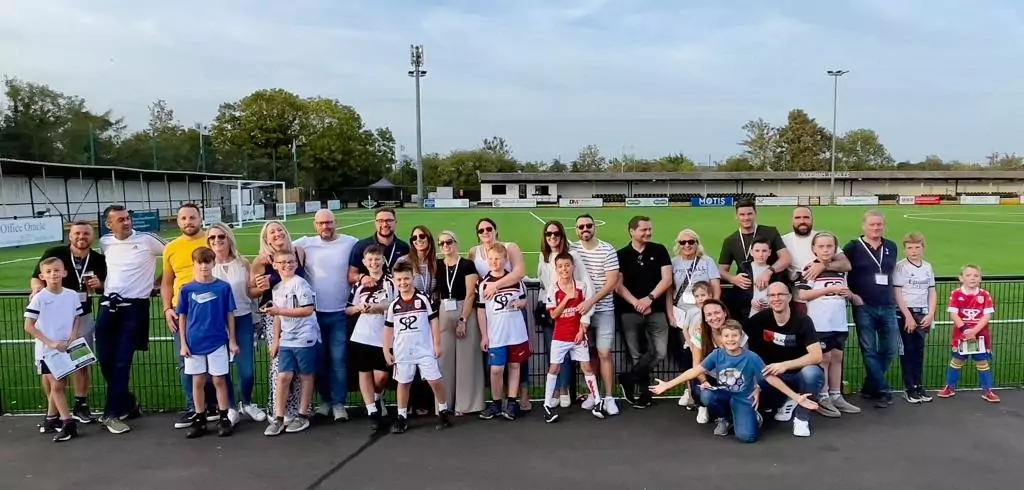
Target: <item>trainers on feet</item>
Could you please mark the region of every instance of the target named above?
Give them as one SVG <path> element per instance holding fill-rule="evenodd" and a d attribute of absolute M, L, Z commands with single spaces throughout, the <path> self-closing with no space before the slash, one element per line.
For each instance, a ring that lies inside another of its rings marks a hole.
<path fill-rule="evenodd" d="M 637 397 L 636 402 L 632 408 L 641 409 L 647 408 L 653 406 L 653 399 L 652 395 L 650 391 L 644 391 Z"/>
<path fill-rule="evenodd" d="M 344 405 L 340 404 L 335 404 L 331 409 L 332 415 L 335 422 L 343 422 L 348 421 L 349 416 L 346 409 Z"/>
<path fill-rule="evenodd" d="M 316 409 L 313 416 L 329 417 L 331 414 L 331 406 L 325 403 L 321 403 Z"/>
<path fill-rule="evenodd" d="M 799 437 L 809 437 L 811 433 L 809 422 L 808 420 L 802 420 L 797 418 L 793 418 L 793 435 Z"/>
<path fill-rule="evenodd" d="M 369 414 L 370 424 L 371 431 L 375 433 L 379 431 L 384 427 L 383 418 L 379 410 Z"/>
<path fill-rule="evenodd" d="M 843 413 L 852 414 L 856 414 L 861 413 L 861 409 L 847 401 L 841 394 L 837 395 L 832 395 L 832 404 L 839 412 Z"/>
<path fill-rule="evenodd" d="M 936 393 L 939 398 L 949 398 L 955 396 L 955 390 L 951 387 L 947 385 L 940 392 Z"/>
<path fill-rule="evenodd" d="M 614 397 L 608 396 L 603 399 L 602 404 L 605 413 L 610 416 L 614 416 L 619 414 L 621 412 L 617 406 L 616 400 Z"/>
<path fill-rule="evenodd" d="M 686 388 L 683 394 L 680 398 L 678 402 L 679 406 L 688 407 L 695 405 L 695 403 L 692 397 L 691 389 Z"/>
<path fill-rule="evenodd" d="M 783 405 L 777 409 L 774 415 L 774 419 L 777 421 L 784 422 L 791 420 L 793 417 L 793 413 L 797 405 L 796 402 L 788 398 Z"/>
<path fill-rule="evenodd" d="M 240 415 L 238 411 L 233 408 L 229 408 L 227 412 L 227 419 L 232 427 L 237 425 L 240 421 Z"/>
<path fill-rule="evenodd" d="M 916 390 L 910 388 L 904 391 L 904 398 L 907 403 L 914 404 L 919 404 L 924 402 L 919 396 Z"/>
<path fill-rule="evenodd" d="M 194 416 L 192 422 L 189 427 L 186 436 L 189 439 L 193 439 L 201 437 L 207 432 L 207 421 L 204 416 L 198 415 L 200 416 Z"/>
<path fill-rule="evenodd" d="M 223 419 L 218 422 L 218 437 L 227 437 L 232 435 L 233 431 L 234 424 L 230 421 L 230 416 L 228 421 Z"/>
<path fill-rule="evenodd" d="M 719 436 L 728 436 L 731 426 L 732 425 L 730 421 L 724 418 L 720 418 L 715 421 L 717 422 L 713 431 L 714 435 Z"/>
<path fill-rule="evenodd" d="M 390 432 L 393 434 L 400 434 L 406 432 L 408 429 L 408 423 L 406 417 L 398 415 L 395 419 L 391 427 Z"/>
<path fill-rule="evenodd" d="M 605 419 L 606 413 L 604 409 L 603 404 L 599 402 L 595 405 L 591 411 L 591 414 L 596 418 L 601 419 Z"/>
<path fill-rule="evenodd" d="M 290 433 L 295 433 L 303 431 L 309 428 L 310 424 L 309 417 L 303 414 L 299 414 L 299 415 L 290 421 L 285 428 L 285 432 Z"/>
<path fill-rule="evenodd" d="M 124 422 L 118 418 L 108 418 L 103 420 L 103 424 L 110 433 L 115 434 L 122 434 L 130 431 L 130 427 Z"/>
<path fill-rule="evenodd" d="M 251 403 L 249 404 L 244 404 L 240 406 L 241 412 L 246 414 L 251 420 L 258 422 L 262 422 L 267 420 L 267 414 L 255 404 Z"/>
<path fill-rule="evenodd" d="M 883 409 L 887 408 L 893 404 L 893 398 L 891 393 L 887 392 L 879 395 L 875 402 L 874 407 L 879 409 Z"/>
<path fill-rule="evenodd" d="M 63 442 L 69 440 L 74 437 L 77 437 L 78 433 L 75 421 L 71 420 L 64 423 L 53 438 L 53 442 Z"/>
<path fill-rule="evenodd" d="M 636 405 L 636 383 L 628 373 L 623 373 L 618 376 L 618 380 L 625 400 L 632 405 Z"/>
<path fill-rule="evenodd" d="M 440 430 L 446 429 L 452 426 L 452 420 L 454 416 L 453 410 L 446 409 L 439 412 L 438 417 L 439 420 L 437 426 L 436 424 L 435 429 Z"/>
<path fill-rule="evenodd" d="M 987 390 L 982 393 L 982 398 L 986 401 L 992 403 L 1000 403 L 1001 400 L 999 396 L 991 390 Z"/>
<path fill-rule="evenodd" d="M 207 421 L 212 422 L 219 422 L 221 418 L 219 412 L 217 408 L 208 408 L 206 412 Z"/>
<path fill-rule="evenodd" d="M 708 408 L 703 406 L 698 407 L 696 421 L 699 424 L 705 424 L 709 423 L 710 419 L 709 412 Z"/>
<path fill-rule="evenodd" d="M 487 406 L 479 415 L 479 419 L 489 420 L 493 419 L 501 413 L 501 403 L 498 401 L 493 401 L 487 405 Z"/>
<path fill-rule="evenodd" d="M 501 411 L 501 415 L 506 419 L 510 421 L 514 421 L 518 417 L 519 413 L 519 404 L 518 400 L 509 400 L 506 405 L 505 409 Z"/>
<path fill-rule="evenodd" d="M 559 405 L 562 408 L 567 408 L 571 406 L 572 402 L 571 397 L 567 394 L 563 394 L 558 397 Z"/>
<path fill-rule="evenodd" d="M 281 417 L 278 417 L 271 419 L 264 433 L 265 436 L 275 436 L 279 435 L 284 431 L 285 425 L 284 419 Z"/>
<path fill-rule="evenodd" d="M 92 414 L 88 406 L 89 405 L 81 404 L 75 406 L 72 414 L 72 418 L 77 422 L 83 424 L 90 424 L 96 421 L 95 417 Z"/>
<path fill-rule="evenodd" d="M 544 413 L 544 419 L 545 423 L 553 423 L 557 421 L 559 417 L 557 410 L 555 407 L 548 406 L 548 404 L 543 405 Z"/>
<path fill-rule="evenodd" d="M 819 406 L 817 412 L 821 415 L 828 418 L 838 418 L 841 416 L 841 412 L 833 405 L 833 401 L 830 396 L 826 394 L 827 395 L 820 396 L 817 402 Z"/>
<path fill-rule="evenodd" d="M 587 396 L 581 404 L 581 409 L 586 410 L 592 410 L 596 404 L 596 400 L 591 396 Z"/>
<path fill-rule="evenodd" d="M 196 415 L 194 411 L 189 410 L 179 415 L 179 417 L 175 420 L 174 427 L 176 429 L 183 429 L 191 427 L 191 426 Z"/>
<path fill-rule="evenodd" d="M 37 424 L 40 433 L 53 433 L 58 431 L 61 427 L 61 422 L 58 416 L 52 417 L 45 417 L 41 423 Z"/>
<path fill-rule="evenodd" d="M 928 403 L 933 401 L 933 397 L 929 396 L 923 387 L 918 387 L 916 390 L 918 398 L 924 403 Z"/>

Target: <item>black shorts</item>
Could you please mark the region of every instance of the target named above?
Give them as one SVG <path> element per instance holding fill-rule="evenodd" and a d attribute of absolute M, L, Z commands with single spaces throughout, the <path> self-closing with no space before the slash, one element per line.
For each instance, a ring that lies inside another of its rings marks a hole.
<path fill-rule="evenodd" d="M 45 361 L 40 360 L 39 363 L 39 374 L 42 375 L 52 374 L 51 370 L 50 370 L 45 362 Z"/>
<path fill-rule="evenodd" d="M 384 372 L 390 372 L 391 370 L 384 357 L 382 348 L 356 342 L 350 342 L 348 354 L 351 360 L 352 368 L 361 373 L 377 371 Z"/>
<path fill-rule="evenodd" d="M 848 338 L 848 332 L 824 332 L 818 334 L 818 339 L 822 349 L 822 352 L 825 353 L 834 350 L 843 351 Z"/>

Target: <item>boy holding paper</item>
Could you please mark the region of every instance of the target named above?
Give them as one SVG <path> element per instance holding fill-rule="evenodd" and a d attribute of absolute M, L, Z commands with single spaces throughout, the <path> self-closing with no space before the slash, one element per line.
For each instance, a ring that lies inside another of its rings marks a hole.
<path fill-rule="evenodd" d="M 69 342 L 77 337 L 82 309 L 77 292 L 63 287 L 62 282 L 67 272 L 62 261 L 58 258 L 47 258 L 40 263 L 40 278 L 47 285 L 44 289 L 32 297 L 25 311 L 25 329 L 35 340 L 35 357 L 39 371 L 49 389 L 47 412 L 47 421 L 52 420 L 59 414 L 61 425 L 53 439 L 56 442 L 63 442 L 77 436 L 77 428 L 70 411 L 65 393 L 66 385 L 63 379 L 59 379 L 52 374 L 44 359 L 58 352 L 62 353 L 67 351 Z"/>
<path fill-rule="evenodd" d="M 948 311 L 953 322 L 952 355 L 947 372 L 946 387 L 936 395 L 941 398 L 948 398 L 954 396 L 962 367 L 969 356 L 974 360 L 982 391 L 982 398 L 989 403 L 1000 403 L 1000 398 L 992 390 L 994 384 L 990 362 L 992 358 L 991 347 L 991 333 L 988 325 L 995 308 L 990 294 L 980 287 L 981 279 L 981 268 L 974 265 L 964 265 L 960 275 L 961 287 L 953 291 L 950 296 Z"/>

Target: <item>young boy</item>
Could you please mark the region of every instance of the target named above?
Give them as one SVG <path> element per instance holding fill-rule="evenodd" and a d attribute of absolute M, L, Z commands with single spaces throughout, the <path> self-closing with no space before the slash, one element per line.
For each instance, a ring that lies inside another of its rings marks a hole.
<path fill-rule="evenodd" d="M 900 357 L 905 388 L 905 401 L 913 404 L 931 402 L 932 398 L 927 395 L 923 387 L 923 365 L 925 352 L 926 338 L 932 327 L 937 306 L 937 297 L 935 277 L 931 264 L 923 259 L 925 240 L 923 235 L 917 232 L 906 235 L 903 241 L 905 258 L 897 263 L 893 276 L 893 284 L 895 288 L 895 299 L 899 308 L 898 319 L 903 349 Z"/>
<path fill-rule="evenodd" d="M 950 296 L 948 311 L 954 325 L 952 339 L 952 355 L 947 372 L 946 386 L 937 394 L 941 398 L 954 397 L 961 370 L 968 356 L 974 360 L 982 391 L 982 398 L 989 403 L 1000 403 L 1000 398 L 992 390 L 994 384 L 990 362 L 992 358 L 991 334 L 988 324 L 995 310 L 990 294 L 979 286 L 983 277 L 980 267 L 968 264 L 963 267 L 960 275 L 961 287 L 953 291 Z"/>
<path fill-rule="evenodd" d="M 803 275 L 813 263 L 829 263 L 835 256 L 838 246 L 838 239 L 834 234 L 821 232 L 812 236 L 811 247 L 815 260 L 804 268 L 796 282 L 798 298 L 806 303 L 807 314 L 813 322 L 822 351 L 822 360 L 820 364 L 825 374 L 825 382 L 818 397 L 819 413 L 825 417 L 838 418 L 844 413 L 853 414 L 861 413 L 861 409 L 848 402 L 842 394 L 844 348 L 848 337 L 847 302 L 857 306 L 863 305 L 863 301 L 849 289 L 845 272 L 824 271 L 812 281 L 806 280 Z"/>
<path fill-rule="evenodd" d="M 274 336 L 269 351 L 270 357 L 278 357 L 278 375 L 276 381 L 275 417 L 271 420 L 264 434 L 268 436 L 278 436 L 282 431 L 294 433 L 306 430 L 310 425 L 308 412 L 312 398 L 320 339 L 319 328 L 315 315 L 315 294 L 306 280 L 296 275 L 297 259 L 294 252 L 284 251 L 275 253 L 273 266 L 282 279 L 272 290 L 272 305 L 261 309 L 265 313 L 274 317 Z M 291 419 L 286 427 L 284 421 L 291 383 L 297 374 L 300 379 L 300 401 L 298 417 Z"/>
<path fill-rule="evenodd" d="M 377 282 L 373 287 L 366 287 L 359 283 L 353 287 L 346 313 L 350 316 L 358 316 L 352 335 L 348 353 L 353 367 L 358 373 L 359 387 L 368 415 L 371 420 L 371 429 L 375 432 L 382 428 L 381 419 L 386 414 L 381 398 L 389 377 L 390 370 L 383 351 L 385 326 L 385 313 L 389 305 L 397 296 L 395 284 L 384 272 L 384 258 L 383 251 L 378 245 L 371 245 L 363 252 L 363 264 L 367 269 L 368 275 Z"/>
<path fill-rule="evenodd" d="M 432 307 L 429 298 L 415 289 L 413 282 L 413 266 L 404 260 L 392 267 L 393 276 L 399 295 L 388 307 L 385 314 L 383 354 L 388 364 L 394 366 L 394 376 L 397 383 L 397 415 L 390 432 L 396 434 L 404 433 L 408 428 L 407 422 L 410 387 L 417 370 L 433 391 L 438 411 L 439 422 L 435 429 L 441 430 L 451 426 L 453 413 L 448 409 L 438 359 L 441 355 L 440 334 L 438 314 Z"/>
<path fill-rule="evenodd" d="M 699 281 L 694 283 L 691 289 L 696 303 L 696 308 L 693 314 L 687 314 L 687 325 L 683 332 L 683 349 L 690 349 L 690 342 L 684 339 L 699 339 L 700 335 L 702 318 L 701 309 L 705 301 L 711 297 L 711 285 L 705 281 Z M 697 383 L 693 381 L 685 385 L 683 394 L 677 404 L 684 407 L 688 410 L 697 410 L 697 423 L 702 424 L 709 423 L 708 409 L 693 398 L 692 393 L 696 391 Z"/>
<path fill-rule="evenodd" d="M 503 409 L 504 381 L 504 372 L 507 366 L 509 380 L 519 380 L 521 363 L 526 362 L 531 354 L 525 317 L 522 310 L 526 306 L 526 289 L 521 280 L 517 285 L 497 290 L 491 298 L 486 299 L 485 292 L 487 285 L 498 281 L 506 275 L 505 265 L 507 258 L 507 249 L 498 242 L 487 253 L 487 260 L 490 271 L 479 283 L 476 306 L 481 338 L 481 348 L 488 353 L 488 364 L 490 368 L 490 382 L 492 401 L 478 417 L 488 420 L 500 415 L 508 420 L 515 420 L 518 414 L 519 383 L 513 381 L 508 384 L 508 398 Z"/>
<path fill-rule="evenodd" d="M 35 339 L 35 361 L 44 386 L 49 387 L 46 420 L 40 428 L 40 432 L 48 432 L 56 428 L 57 432 L 53 439 L 56 443 L 66 441 L 78 435 L 77 428 L 69 407 L 65 392 L 66 386 L 65 380 L 54 378 L 43 357 L 56 351 L 65 352 L 70 341 L 77 338 L 82 310 L 77 291 L 63 288 L 62 282 L 67 272 L 60 258 L 52 257 L 43 260 L 40 264 L 39 279 L 45 283 L 45 288 L 32 297 L 24 313 L 26 332 Z"/>
<path fill-rule="evenodd" d="M 750 298 L 749 303 L 750 303 L 749 314 L 744 316 L 752 316 L 760 311 L 768 308 L 767 291 L 767 283 L 763 289 L 758 288 L 756 282 L 757 278 L 761 277 L 765 272 L 771 270 L 767 261 L 771 253 L 771 247 L 769 241 L 765 238 L 758 238 L 753 241 L 750 250 L 750 260 L 749 264 L 741 265 L 741 272 L 748 273 L 752 281 L 751 290 L 744 290 L 744 296 Z M 773 277 L 767 282 L 769 284 L 778 280 L 782 277 L 780 274 L 773 274 Z"/>
<path fill-rule="evenodd" d="M 545 304 L 554 323 L 550 353 L 550 365 L 545 384 L 545 422 L 550 423 L 557 421 L 560 415 L 555 410 L 557 406 L 554 395 L 561 366 L 567 355 L 580 364 L 590 396 L 597 401 L 591 411 L 596 418 L 604 418 L 602 400 L 597 389 L 597 381 L 591 366 L 586 333 L 589 327 L 592 310 L 581 313 L 578 308 L 588 299 L 594 296 L 593 287 L 588 283 L 580 285 L 574 279 L 574 257 L 564 252 L 556 257 L 554 262 L 558 279 L 546 291 Z"/>
<path fill-rule="evenodd" d="M 656 379 L 657 385 L 649 387 L 652 393 L 661 394 L 674 387 L 692 380 L 701 375 L 714 375 L 720 384 L 714 389 L 707 383 L 703 386 L 711 395 L 709 409 L 716 420 L 715 435 L 726 436 L 734 426 L 735 437 L 742 442 L 755 442 L 759 436 L 762 419 L 752 403 L 759 395 L 759 383 L 763 380 L 802 406 L 811 410 L 817 409 L 818 405 L 810 399 L 810 394 L 797 394 L 776 376 L 763 376 L 765 365 L 759 356 L 741 346 L 742 326 L 734 320 L 729 320 L 722 328 L 721 334 L 724 347 L 713 350 L 699 366 L 690 369 L 668 382 Z"/>
<path fill-rule="evenodd" d="M 219 414 L 218 436 L 225 437 L 232 435 L 233 428 L 228 416 L 230 387 L 224 377 L 229 373 L 231 356 L 238 353 L 239 348 L 235 341 L 234 311 L 237 307 L 229 283 L 213 277 L 212 272 L 216 256 L 210 248 L 200 246 L 192 254 L 194 280 L 182 286 L 179 295 L 176 312 L 179 316 L 181 355 L 184 359 L 184 373 L 192 376 L 192 386 L 195 414 L 186 436 L 191 439 L 200 437 L 207 432 L 206 387 L 210 375 L 215 389 Z"/>

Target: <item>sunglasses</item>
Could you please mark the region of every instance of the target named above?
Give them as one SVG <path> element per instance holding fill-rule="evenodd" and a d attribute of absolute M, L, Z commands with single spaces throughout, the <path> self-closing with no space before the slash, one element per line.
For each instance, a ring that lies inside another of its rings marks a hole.
<path fill-rule="evenodd" d="M 562 237 L 562 233 L 557 231 L 549 231 L 545 232 L 545 237 L 551 238 L 552 237 L 556 237 L 560 238 Z"/>
<path fill-rule="evenodd" d="M 477 232 L 479 234 L 489 233 L 494 231 L 494 228 L 490 226 L 486 226 L 478 229 Z"/>
<path fill-rule="evenodd" d="M 207 239 L 209 240 L 207 241 L 215 241 L 226 240 L 226 235 L 219 234 L 217 235 L 208 235 Z"/>
<path fill-rule="evenodd" d="M 450 246 L 454 244 L 454 240 L 439 240 L 438 243 L 441 246 Z"/>
<path fill-rule="evenodd" d="M 594 224 L 592 223 L 586 223 L 588 224 L 583 224 L 577 225 L 577 229 L 582 231 L 583 230 L 588 230 L 593 228 Z"/>
<path fill-rule="evenodd" d="M 429 237 L 425 234 L 421 233 L 419 234 L 415 234 L 411 235 L 410 240 L 413 241 L 427 240 Z"/>
<path fill-rule="evenodd" d="M 677 243 L 681 246 L 689 246 L 696 245 L 698 241 L 694 240 L 678 240 Z"/>

